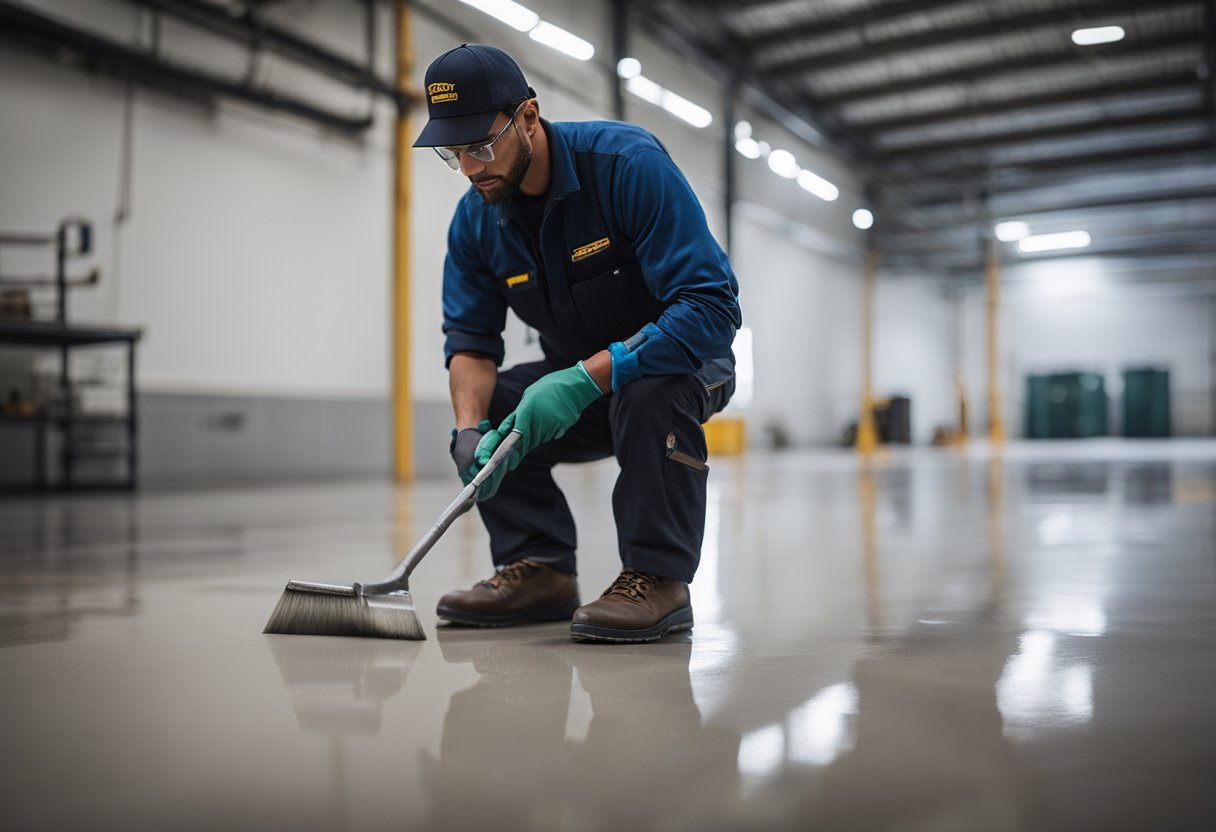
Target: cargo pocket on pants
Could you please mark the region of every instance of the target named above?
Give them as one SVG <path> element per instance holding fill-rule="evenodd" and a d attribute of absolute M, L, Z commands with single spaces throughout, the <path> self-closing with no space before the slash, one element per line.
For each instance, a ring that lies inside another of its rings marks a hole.
<path fill-rule="evenodd" d="M 674 433 L 669 433 L 666 442 L 666 458 L 675 463 L 680 464 L 694 471 L 701 472 L 705 472 L 709 470 L 709 466 L 705 463 L 677 448 Z"/>

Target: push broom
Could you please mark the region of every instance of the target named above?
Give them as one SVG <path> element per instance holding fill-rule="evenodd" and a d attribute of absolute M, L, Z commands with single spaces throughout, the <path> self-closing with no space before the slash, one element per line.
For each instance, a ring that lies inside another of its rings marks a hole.
<path fill-rule="evenodd" d="M 418 617 L 408 586 L 409 575 L 455 520 L 475 505 L 480 486 L 503 461 L 522 435 L 517 430 L 511 432 L 500 444 L 486 465 L 444 510 L 436 522 L 405 556 L 391 574 L 380 582 L 344 586 L 290 580 L 262 632 L 272 634 L 348 636 L 424 640 L 426 636 Z"/>

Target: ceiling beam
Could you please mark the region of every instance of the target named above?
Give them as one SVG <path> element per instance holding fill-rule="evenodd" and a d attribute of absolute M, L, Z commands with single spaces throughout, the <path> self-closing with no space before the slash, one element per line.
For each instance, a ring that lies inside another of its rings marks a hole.
<path fill-rule="evenodd" d="M 1138 36 L 1121 42 L 1088 47 L 1074 47 L 1058 52 L 1010 58 L 998 56 L 984 62 L 966 67 L 912 76 L 901 79 L 868 84 L 839 92 L 809 96 L 819 106 L 834 106 L 864 100 L 909 93 L 947 84 L 973 84 L 1020 71 L 1058 68 L 1065 65 L 1083 63 L 1094 58 L 1116 58 L 1169 48 L 1199 45 L 1200 33 L 1193 31 L 1180 31 Z"/>
<path fill-rule="evenodd" d="M 1041 218 L 1035 222 L 1034 234 L 1049 234 L 1065 227 L 1082 228 L 1090 232 L 1093 239 L 1091 248 L 1098 251 L 1115 244 L 1130 245 L 1129 240 L 1144 245 L 1182 245 L 1203 244 L 1216 248 L 1216 240 L 1211 237 L 1210 212 L 1202 216 L 1174 217 L 1154 217 L 1148 226 L 1124 211 L 1122 216 L 1092 214 L 1084 218 L 1072 218 L 1060 223 L 1045 222 Z M 904 231 L 883 234 L 883 245 L 891 250 L 926 253 L 967 251 L 979 238 L 988 236 L 990 227 L 987 221 L 953 226 L 938 233 Z M 1016 215 L 1022 218 L 1037 216 L 1032 214 Z M 996 215 L 995 220 L 1009 215 Z"/>
<path fill-rule="evenodd" d="M 1192 181 L 1206 185 L 1214 182 L 1213 150 L 1208 147 L 1188 152 L 1153 156 L 1135 161 L 1119 160 L 1112 164 L 1079 165 L 1071 170 L 1030 175 L 1023 173 L 1016 177 L 994 178 L 987 174 L 969 179 L 916 178 L 901 182 L 890 179 L 881 180 L 880 196 L 886 194 L 902 200 L 904 205 L 926 206 L 930 211 L 934 205 L 957 204 L 964 201 L 977 204 L 986 199 L 1001 199 L 1033 196 L 1048 191 L 1065 191 L 1090 187 L 1094 182 L 1113 177 L 1153 178 L 1160 182 Z M 1133 182 L 1125 190 L 1132 191 L 1152 189 Z"/>
<path fill-rule="evenodd" d="M 674 49 L 697 54 L 719 81 L 738 85 L 741 97 L 810 145 L 824 148 L 849 161 L 861 164 L 867 144 L 835 119 L 826 120 L 802 104 L 794 92 L 775 87 L 773 82 L 762 77 L 746 56 L 745 51 L 729 33 L 720 32 L 717 37 L 709 38 L 695 33 L 665 9 L 655 7 L 646 12 L 644 23 L 649 32 Z"/>
<path fill-rule="evenodd" d="M 787 0 L 699 0 L 697 5 L 710 8 L 716 13 L 721 13 L 721 9 L 727 12 L 738 10 L 750 11 L 767 6 L 772 6 L 787 2 Z M 670 0 L 631 0 L 633 6 L 638 9 L 652 9 L 656 7 L 671 5 L 681 5 Z"/>
<path fill-rule="evenodd" d="M 1009 257 L 1005 259 L 1005 267 L 1023 266 L 1038 262 L 1086 257 L 1097 259 L 1120 259 L 1135 258 L 1145 260 L 1185 256 L 1212 259 L 1206 275 L 1210 279 L 1216 266 L 1216 248 L 1209 243 L 1148 245 L 1135 242 L 1103 249 L 1088 248 Z M 911 268 L 974 271 L 982 275 L 984 267 L 984 257 L 977 242 L 974 254 L 965 247 L 937 252 L 915 251 L 881 248 L 884 268 L 899 269 Z"/>
<path fill-rule="evenodd" d="M 1089 103 L 1098 98 L 1193 88 L 1200 82 L 1194 70 L 1183 72 L 1137 79 L 1115 84 L 1106 81 L 1063 90 L 1017 97 L 999 101 L 987 101 L 981 104 L 970 104 L 959 107 L 909 115 L 894 116 L 871 120 L 853 120 L 849 122 L 857 129 L 870 134 L 896 131 L 993 115 L 1002 115 L 1020 110 L 1083 102 Z"/>
<path fill-rule="evenodd" d="M 835 36 L 857 30 L 876 23 L 883 22 L 909 15 L 923 15 L 947 7 L 963 5 L 971 0 L 894 0 L 887 3 L 863 7 L 857 11 L 825 20 L 805 23 L 783 28 L 778 31 L 743 40 L 744 44 L 749 50 L 756 51 L 783 45 L 791 41 L 809 38 Z"/>
<path fill-rule="evenodd" d="M 802 74 L 857 65 L 919 49 L 937 49 L 994 38 L 1029 29 L 1054 25 L 1062 28 L 1078 24 L 1115 23 L 1119 18 L 1144 9 L 1144 0 L 1108 0 L 1101 5 L 1025 10 L 1004 16 L 991 15 L 984 21 L 937 25 L 911 36 L 890 36 L 875 43 L 865 31 L 861 32 L 863 43 L 860 50 L 854 43 L 828 53 L 791 59 L 764 65 L 765 72 Z M 823 25 L 806 24 L 785 29 L 768 37 L 746 42 L 756 52 L 824 36 Z M 1189 7 L 1199 9 L 1198 0 L 1154 0 L 1153 12 Z M 913 3 L 908 15 L 923 15 L 922 3 Z M 987 9 L 1000 8 L 1002 4 L 990 4 Z"/>
<path fill-rule="evenodd" d="M 1210 143 L 1205 140 L 1188 139 L 1188 140 L 1145 145 L 1111 151 L 1076 153 L 1015 163 L 974 165 L 966 167 L 944 167 L 937 169 L 885 173 L 883 178 L 884 184 L 895 185 L 933 179 L 946 181 L 953 184 L 960 193 L 970 185 L 987 187 L 995 175 L 1023 172 L 1055 172 L 1093 167 L 1111 167 L 1153 158 L 1176 157 L 1185 154 L 1211 152 Z"/>
<path fill-rule="evenodd" d="M 1216 186 L 1204 186 L 1194 188 L 1176 189 L 1154 193 L 1128 193 L 1033 203 L 990 205 L 990 210 L 980 211 L 968 210 L 966 205 L 957 201 L 925 203 L 912 203 L 918 210 L 931 211 L 950 224 L 965 224 L 981 220 L 987 216 L 998 218 L 1014 217 L 1021 218 L 1050 214 L 1083 211 L 1093 211 L 1112 208 L 1136 207 L 1175 202 L 1185 202 L 1216 199 Z M 952 213 L 951 208 L 963 208 Z"/>
<path fill-rule="evenodd" d="M 1099 121 L 1090 120 L 982 136 L 955 138 L 880 149 L 879 158 L 894 160 L 929 157 L 971 149 L 987 149 L 1051 139 L 1104 133 L 1108 131 L 1187 122 L 1201 122 L 1206 114 L 1201 108 L 1193 106 L 1171 108 L 1157 112 L 1108 117 Z"/>

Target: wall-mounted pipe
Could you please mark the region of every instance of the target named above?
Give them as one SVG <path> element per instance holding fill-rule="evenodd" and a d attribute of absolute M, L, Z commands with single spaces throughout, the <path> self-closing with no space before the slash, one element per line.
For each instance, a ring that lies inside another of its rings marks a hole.
<path fill-rule="evenodd" d="M 329 111 L 298 99 L 283 96 L 210 74 L 164 61 L 151 54 L 73 27 L 9 2 L 0 2 L 0 37 L 35 49 L 59 60 L 63 59 L 65 49 L 79 60 L 86 68 L 124 78 L 130 78 L 152 87 L 188 96 L 207 95 L 222 95 L 307 119 L 328 128 L 352 134 L 361 133 L 373 124 L 372 117 L 353 118 Z"/>
<path fill-rule="evenodd" d="M 152 8 L 253 48 L 264 48 L 281 56 L 323 71 L 329 76 L 349 85 L 370 90 L 393 100 L 399 110 L 409 106 L 409 98 L 392 83 L 379 77 L 371 63 L 373 53 L 369 55 L 369 64 L 360 64 L 282 28 L 266 22 L 260 13 L 242 4 L 223 6 L 201 0 L 128 0 L 136 4 Z M 375 38 L 374 31 L 375 9 L 368 4 L 369 50 Z"/>

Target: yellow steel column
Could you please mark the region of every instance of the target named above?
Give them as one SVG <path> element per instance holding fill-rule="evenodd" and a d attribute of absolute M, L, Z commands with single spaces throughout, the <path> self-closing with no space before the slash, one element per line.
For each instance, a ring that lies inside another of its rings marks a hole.
<path fill-rule="evenodd" d="M 394 474 L 398 481 L 412 480 L 414 472 L 413 439 L 413 416 L 410 367 L 412 352 L 410 345 L 410 267 L 411 131 L 408 111 L 398 113 L 395 132 L 394 237 L 393 307 L 393 379 L 392 388 L 393 402 Z M 409 90 L 413 59 L 411 13 L 405 0 L 395 2 L 396 30 L 396 85 L 401 90 Z"/>
<path fill-rule="evenodd" d="M 963 328 L 963 304 L 960 292 L 954 292 L 951 296 L 953 311 L 955 384 L 958 424 L 957 433 L 953 440 L 957 444 L 965 444 L 970 436 L 970 419 L 968 399 L 963 366 L 964 347 Z"/>
<path fill-rule="evenodd" d="M 866 253 L 863 289 L 863 347 L 861 405 L 856 442 L 858 451 L 864 454 L 871 454 L 877 446 L 873 409 L 872 376 L 873 308 L 878 254 L 876 248 L 871 245 Z"/>
<path fill-rule="evenodd" d="M 999 251 L 995 240 L 989 238 L 986 242 L 987 316 L 988 401 L 989 437 L 991 442 L 997 444 L 1003 443 L 1005 438 L 1001 413 L 999 386 L 998 326 L 1000 297 L 1000 272 Z"/>

